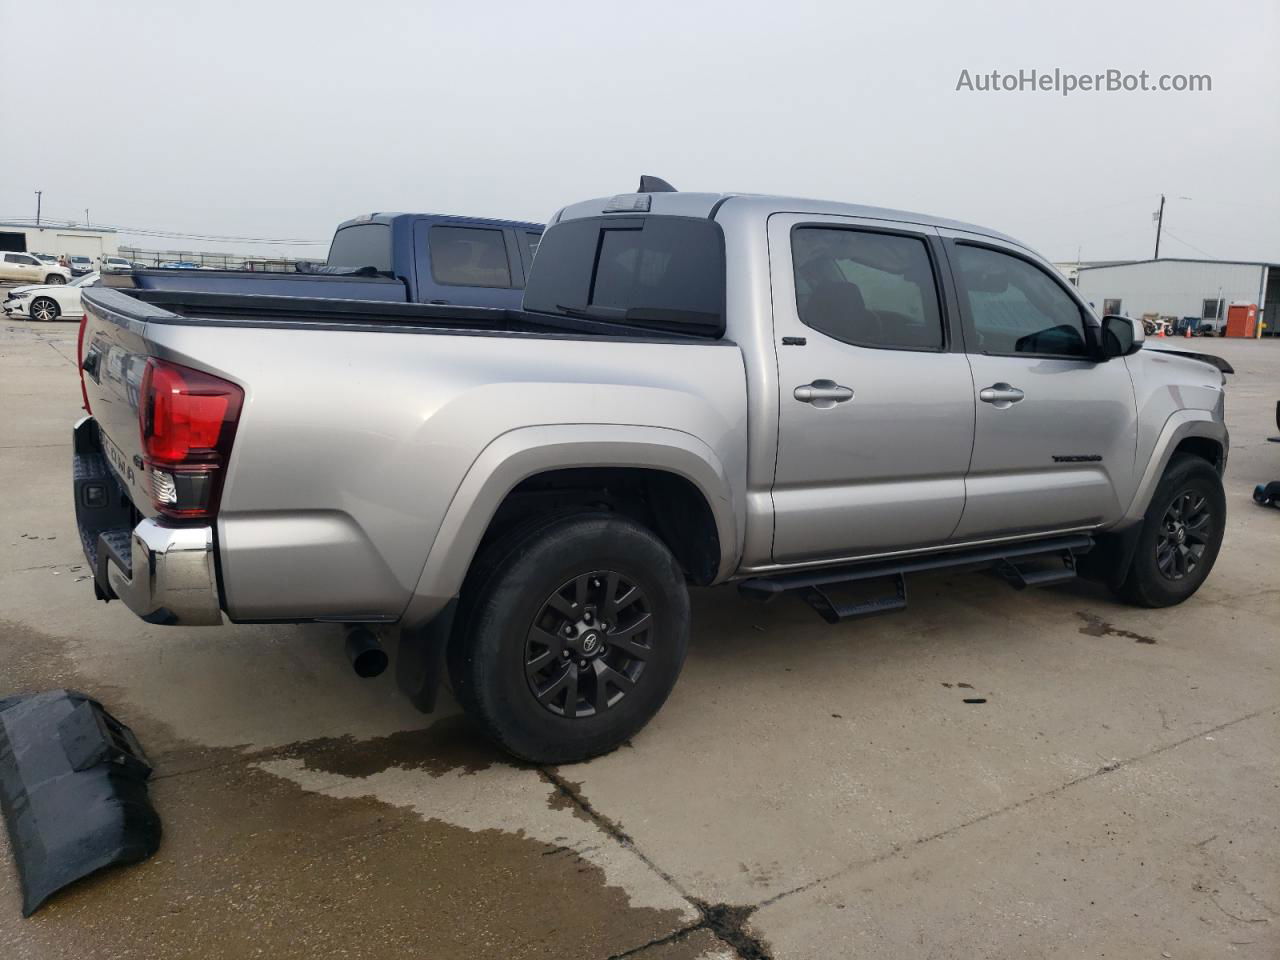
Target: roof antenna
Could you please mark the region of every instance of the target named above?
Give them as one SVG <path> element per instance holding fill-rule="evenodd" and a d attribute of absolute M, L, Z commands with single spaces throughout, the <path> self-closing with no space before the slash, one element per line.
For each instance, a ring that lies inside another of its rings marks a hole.
<path fill-rule="evenodd" d="M 642 193 L 677 192 L 676 188 L 661 178 L 649 175 L 642 175 L 640 179 L 640 184 L 637 192 Z"/>

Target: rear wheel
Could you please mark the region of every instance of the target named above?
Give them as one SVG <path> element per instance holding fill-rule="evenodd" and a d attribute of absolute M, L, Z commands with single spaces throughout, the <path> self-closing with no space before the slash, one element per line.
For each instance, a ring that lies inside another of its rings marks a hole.
<path fill-rule="evenodd" d="M 61 274 L 57 273 L 52 273 L 45 277 L 45 283 L 49 285 L 57 285 L 64 284 L 67 282 L 65 277 Z"/>
<path fill-rule="evenodd" d="M 1221 479 L 1214 467 L 1202 458 L 1179 453 L 1171 460 L 1146 512 L 1130 570 L 1118 592 L 1128 602 L 1147 607 L 1164 607 L 1181 603 L 1195 593 L 1211 571 L 1219 552 L 1225 527 L 1226 506 Z"/>
<path fill-rule="evenodd" d="M 448 654 L 452 688 L 463 706 L 507 752 L 536 763 L 574 762 L 612 750 L 639 731 L 664 703 L 683 665 L 689 625 L 689 602 L 682 572 L 668 549 L 650 530 L 612 514 L 576 514 L 526 528 L 491 547 L 477 563 L 463 591 L 459 623 Z"/>
<path fill-rule="evenodd" d="M 38 297 L 31 303 L 30 312 L 32 319 L 43 322 L 50 322 L 57 319 L 60 314 L 59 306 L 53 299 L 46 297 Z"/>

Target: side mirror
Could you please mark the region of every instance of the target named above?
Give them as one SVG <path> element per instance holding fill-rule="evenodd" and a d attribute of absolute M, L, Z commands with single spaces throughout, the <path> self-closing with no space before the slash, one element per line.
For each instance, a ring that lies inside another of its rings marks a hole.
<path fill-rule="evenodd" d="M 1145 330 L 1140 320 L 1118 315 L 1106 315 L 1102 320 L 1102 346 L 1104 358 L 1111 358 L 1131 355 L 1141 349 L 1145 340 Z"/>

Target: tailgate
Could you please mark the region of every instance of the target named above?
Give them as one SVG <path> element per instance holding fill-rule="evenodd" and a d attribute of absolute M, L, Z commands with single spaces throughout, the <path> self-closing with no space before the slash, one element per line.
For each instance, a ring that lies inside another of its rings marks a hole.
<path fill-rule="evenodd" d="M 109 289 L 93 289 L 82 295 L 86 315 L 81 357 L 84 385 L 91 412 L 97 422 L 102 446 L 110 468 L 117 476 L 136 508 L 147 516 L 155 515 L 143 461 L 142 440 L 138 414 L 140 386 L 148 357 L 152 355 L 152 346 L 146 338 L 146 324 L 137 319 L 138 315 L 153 308 Z M 113 297 L 126 302 L 131 317 L 112 309 Z"/>

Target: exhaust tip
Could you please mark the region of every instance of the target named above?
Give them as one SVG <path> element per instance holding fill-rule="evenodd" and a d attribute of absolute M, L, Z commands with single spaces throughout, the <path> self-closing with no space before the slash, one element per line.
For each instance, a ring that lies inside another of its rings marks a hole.
<path fill-rule="evenodd" d="M 383 674 L 389 663 L 388 656 L 377 637 L 372 631 L 362 627 L 353 627 L 348 630 L 345 642 L 346 653 L 354 671 L 361 678 L 373 678 Z"/>

